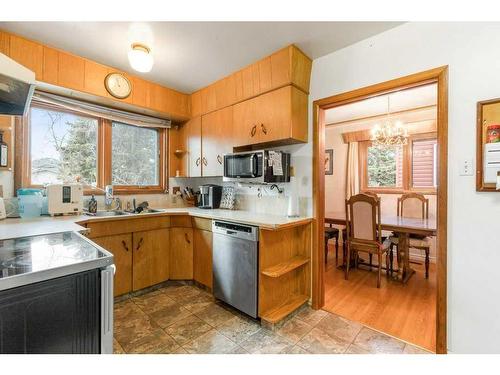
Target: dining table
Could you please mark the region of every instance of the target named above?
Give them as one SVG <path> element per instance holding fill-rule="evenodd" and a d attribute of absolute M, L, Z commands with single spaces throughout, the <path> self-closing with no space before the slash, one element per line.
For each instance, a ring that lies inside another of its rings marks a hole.
<path fill-rule="evenodd" d="M 416 235 L 430 237 L 436 236 L 437 232 L 436 218 L 430 218 L 426 219 L 418 218 L 405 217 L 394 215 L 381 213 L 381 229 L 387 231 L 391 231 L 399 237 L 398 250 L 400 255 L 398 258 L 398 271 L 395 278 L 405 284 L 416 271 L 410 267 L 409 250 L 409 241 L 410 235 Z M 326 211 L 325 214 L 325 223 L 336 225 L 346 225 L 346 217 L 345 212 Z"/>

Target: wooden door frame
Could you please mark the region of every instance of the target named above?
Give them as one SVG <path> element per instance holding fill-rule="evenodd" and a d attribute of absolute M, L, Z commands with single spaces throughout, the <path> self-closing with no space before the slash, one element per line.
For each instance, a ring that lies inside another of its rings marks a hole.
<path fill-rule="evenodd" d="M 325 201 L 324 157 L 325 141 L 325 130 L 324 113 L 327 109 L 381 95 L 433 82 L 437 83 L 438 96 L 437 115 L 438 161 L 437 216 L 437 284 L 436 315 L 436 353 L 447 353 L 447 188 L 447 180 L 448 118 L 448 65 L 437 68 L 365 87 L 314 101 L 313 106 L 313 212 L 314 216 L 313 229 L 312 276 L 312 307 L 317 310 L 324 306 L 324 252 L 323 248 Z"/>

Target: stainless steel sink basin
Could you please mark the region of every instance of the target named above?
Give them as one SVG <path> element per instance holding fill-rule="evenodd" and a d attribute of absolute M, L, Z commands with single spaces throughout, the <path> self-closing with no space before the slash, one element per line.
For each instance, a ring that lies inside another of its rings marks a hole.
<path fill-rule="evenodd" d="M 103 217 L 118 216 L 128 215 L 130 214 L 124 211 L 98 211 L 95 213 L 90 213 L 86 212 L 86 215 L 91 216 Z"/>

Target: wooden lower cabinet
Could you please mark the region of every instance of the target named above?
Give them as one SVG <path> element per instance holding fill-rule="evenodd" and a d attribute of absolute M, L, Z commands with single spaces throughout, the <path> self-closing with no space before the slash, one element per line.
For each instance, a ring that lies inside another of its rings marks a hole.
<path fill-rule="evenodd" d="M 193 276 L 194 280 L 212 289 L 212 233 L 213 232 L 199 229 L 193 229 L 194 245 L 194 260 L 193 264 L 194 268 Z"/>
<path fill-rule="evenodd" d="M 114 281 L 114 295 L 117 296 L 130 292 L 132 289 L 132 248 L 132 233 L 123 234 L 103 237 L 94 238 L 91 240 L 113 254 L 116 271 Z"/>
<path fill-rule="evenodd" d="M 169 276 L 169 229 L 159 229 L 157 230 L 151 230 L 133 233 L 133 270 L 132 274 L 133 284 L 133 290 L 139 290 L 159 283 L 168 280 Z"/>
<path fill-rule="evenodd" d="M 193 228 L 181 227 L 177 227 L 175 228 L 170 228 L 170 274 L 170 279 L 179 280 L 189 280 L 193 279 Z"/>

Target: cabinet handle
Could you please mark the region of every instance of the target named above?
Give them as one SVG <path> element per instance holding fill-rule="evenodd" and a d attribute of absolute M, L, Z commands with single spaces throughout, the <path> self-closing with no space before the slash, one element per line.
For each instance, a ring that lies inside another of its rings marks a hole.
<path fill-rule="evenodd" d="M 202 159 L 203 165 L 207 166 L 208 163 L 206 158 L 204 156 Z"/>
<path fill-rule="evenodd" d="M 256 133 L 256 127 L 258 126 L 254 125 L 252 128 L 251 133 L 251 137 L 254 137 Z"/>
<path fill-rule="evenodd" d="M 261 129 L 264 134 L 267 135 L 267 130 L 265 126 L 263 126 L 265 125 L 261 123 Z"/>
<path fill-rule="evenodd" d="M 196 166 L 199 166 L 200 164 L 200 160 L 201 160 L 199 156 L 196 160 Z"/>
<path fill-rule="evenodd" d="M 223 164 L 222 159 L 223 158 L 219 155 L 217 155 L 217 160 L 220 165 L 222 165 Z"/>
<path fill-rule="evenodd" d="M 122 244 L 124 248 L 128 253 L 129 249 L 125 241 L 123 240 L 122 239 Z"/>
<path fill-rule="evenodd" d="M 139 241 L 138 245 L 136 249 L 136 251 L 138 251 L 142 245 L 143 243 L 143 239 L 142 237 Z"/>
<path fill-rule="evenodd" d="M 188 244 L 192 243 L 191 242 L 189 238 L 187 233 L 185 233 L 185 239 Z"/>

